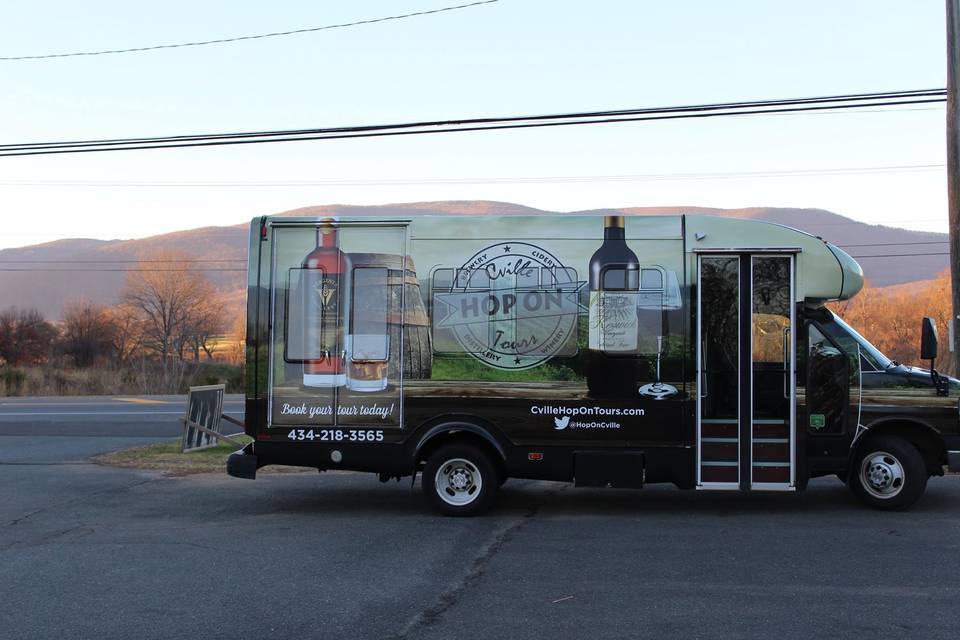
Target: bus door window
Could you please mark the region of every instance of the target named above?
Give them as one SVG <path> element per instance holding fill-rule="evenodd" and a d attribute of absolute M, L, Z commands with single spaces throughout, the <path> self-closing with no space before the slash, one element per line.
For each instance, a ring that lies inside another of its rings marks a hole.
<path fill-rule="evenodd" d="M 849 401 L 850 375 L 850 361 L 844 350 L 815 324 L 808 324 L 806 358 L 807 370 L 806 393 L 806 402 L 809 433 L 838 435 L 844 433 L 845 417 Z"/>
<path fill-rule="evenodd" d="M 884 371 L 891 363 L 886 357 L 838 317 L 834 315 L 831 321 L 823 323 L 821 327 L 823 333 L 829 336 L 847 355 L 851 362 L 851 366 L 854 371 L 858 367 L 865 372 Z"/>

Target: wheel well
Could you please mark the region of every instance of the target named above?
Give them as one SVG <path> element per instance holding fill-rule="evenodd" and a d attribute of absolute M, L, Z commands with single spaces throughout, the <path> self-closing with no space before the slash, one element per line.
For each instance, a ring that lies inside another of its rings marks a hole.
<path fill-rule="evenodd" d="M 924 460 L 930 475 L 943 475 L 942 466 L 947 463 L 946 447 L 941 437 L 929 427 L 919 423 L 910 421 L 890 421 L 882 423 L 870 428 L 859 440 L 851 453 L 851 464 L 870 440 L 878 436 L 895 436 L 907 440 L 917 448 Z"/>
<path fill-rule="evenodd" d="M 430 437 L 416 453 L 415 462 L 415 468 L 419 470 L 424 462 L 438 449 L 444 445 L 458 443 L 470 444 L 485 452 L 500 474 L 504 474 L 506 470 L 504 459 L 496 447 L 483 437 L 477 434 L 453 427 L 449 430 L 440 432 Z"/>

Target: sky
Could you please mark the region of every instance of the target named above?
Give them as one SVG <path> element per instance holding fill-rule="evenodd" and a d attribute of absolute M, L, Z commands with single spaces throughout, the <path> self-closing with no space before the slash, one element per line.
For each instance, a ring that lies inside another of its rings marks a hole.
<path fill-rule="evenodd" d="M 375 24 L 235 43 L 125 54 L 29 61 L 1 61 L 0 144 L 391 123 L 419 120 L 572 112 L 944 87 L 946 83 L 944 2 L 940 0 L 808 0 L 802 4 L 747 0 L 691 2 L 502 0 L 493 4 Z M 0 158 L 0 249 L 69 237 L 132 238 L 203 226 L 237 224 L 256 216 L 322 203 L 379 204 L 433 200 L 496 200 L 561 211 L 611 207 L 670 205 L 730 207 L 771 206 L 824 208 L 864 222 L 946 232 L 945 109 L 939 104 L 888 111 L 722 118 L 407 137 L 153 151 Z M 0 21 L 0 57 L 135 47 L 307 28 L 452 6 L 467 0 L 368 0 L 353 2 L 178 0 L 147 4 L 116 0 L 5 3 Z M 878 172 L 855 171 L 838 175 L 710 178 L 702 174 L 921 166 Z M 562 178 L 519 183 L 517 178 Z"/>

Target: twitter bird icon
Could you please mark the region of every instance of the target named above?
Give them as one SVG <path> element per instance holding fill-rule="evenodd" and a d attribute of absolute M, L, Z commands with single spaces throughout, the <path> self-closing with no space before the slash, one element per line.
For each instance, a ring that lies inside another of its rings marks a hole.
<path fill-rule="evenodd" d="M 570 416 L 564 416 L 562 417 L 554 417 L 555 426 L 555 430 L 561 430 L 566 429 L 570 421 Z"/>

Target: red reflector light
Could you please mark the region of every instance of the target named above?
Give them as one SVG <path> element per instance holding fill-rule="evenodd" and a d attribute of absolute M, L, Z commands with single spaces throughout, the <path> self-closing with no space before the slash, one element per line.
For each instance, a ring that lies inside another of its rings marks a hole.
<path fill-rule="evenodd" d="M 528 453 L 528 460 L 533 461 L 541 461 L 543 458 L 543 453 L 539 452 L 530 452 L 532 453 Z"/>
<path fill-rule="evenodd" d="M 256 438 L 259 441 L 269 441 L 271 437 L 267 434 L 258 434 Z"/>

